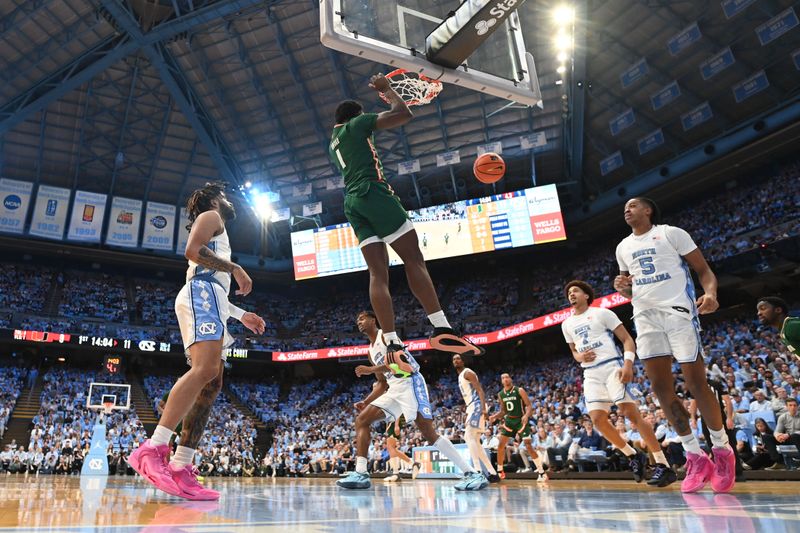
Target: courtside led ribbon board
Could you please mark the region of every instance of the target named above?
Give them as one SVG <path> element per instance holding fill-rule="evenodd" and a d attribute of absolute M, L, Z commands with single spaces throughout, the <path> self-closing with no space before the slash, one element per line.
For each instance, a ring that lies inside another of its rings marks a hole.
<path fill-rule="evenodd" d="M 59 240 L 63 238 L 71 191 L 64 188 L 40 185 L 37 191 L 35 206 L 29 234 L 46 238 Z"/>
<path fill-rule="evenodd" d="M 69 229 L 67 237 L 70 240 L 99 243 L 101 239 L 101 233 L 107 197 L 105 194 L 77 190 L 75 193 Z"/>
<path fill-rule="evenodd" d="M 113 197 L 109 217 L 109 222 L 105 242 L 106 244 L 124 247 L 138 247 L 138 237 L 142 216 L 142 201 L 123 197 Z"/>
<path fill-rule="evenodd" d="M 559 325 L 573 314 L 572 308 L 565 308 L 548 314 L 492 332 L 465 335 L 472 342 L 479 345 L 491 344 L 515 338 L 536 331 Z M 369 345 L 334 347 L 287 352 L 272 352 L 272 360 L 278 362 L 290 362 L 362 356 L 367 355 L 369 351 Z M 626 304 L 631 301 L 618 293 L 613 293 L 593 300 L 592 307 L 613 308 Z M 428 340 L 420 339 L 404 342 L 410 351 L 427 351 L 432 350 Z"/>
<path fill-rule="evenodd" d="M 32 183 L 2 178 L 0 181 L 0 198 L 2 198 L 2 205 L 0 205 L 0 231 L 8 233 L 21 234 L 24 228 L 25 220 L 31 204 Z"/>
<path fill-rule="evenodd" d="M 176 209 L 174 205 L 153 202 L 147 202 L 145 221 L 142 242 L 142 248 L 172 251 L 174 244 Z"/>

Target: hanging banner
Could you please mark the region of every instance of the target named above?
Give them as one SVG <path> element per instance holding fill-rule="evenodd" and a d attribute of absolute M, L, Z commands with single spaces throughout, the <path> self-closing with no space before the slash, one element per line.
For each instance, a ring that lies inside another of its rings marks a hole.
<path fill-rule="evenodd" d="M 316 203 L 304 204 L 303 207 L 303 216 L 311 216 L 319 214 L 322 212 L 322 202 L 314 202 Z"/>
<path fill-rule="evenodd" d="M 138 246 L 138 234 L 141 223 L 142 201 L 138 200 L 121 197 L 113 197 L 109 217 L 109 223 L 105 241 L 106 244 L 127 247 L 134 247 Z"/>
<path fill-rule="evenodd" d="M 800 22 L 793 8 L 791 6 L 763 24 L 757 27 L 755 31 L 762 46 L 766 45 L 778 38 L 797 26 Z"/>
<path fill-rule="evenodd" d="M 701 63 L 699 68 L 703 79 L 707 81 L 730 66 L 734 64 L 735 60 L 731 49 L 728 47 Z"/>
<path fill-rule="evenodd" d="M 547 140 L 546 136 L 544 132 L 536 132 L 531 134 L 520 136 L 520 145 L 521 149 L 525 150 L 529 150 L 534 149 L 539 147 L 543 147 L 547 145 Z"/>
<path fill-rule="evenodd" d="M 651 103 L 653 110 L 658 110 L 662 108 L 679 97 L 681 94 L 680 88 L 678 85 L 677 81 L 673 81 L 650 97 Z"/>
<path fill-rule="evenodd" d="M 496 141 L 477 146 L 477 154 L 478 156 L 491 152 L 498 154 L 502 154 L 503 147 L 501 141 Z"/>
<path fill-rule="evenodd" d="M 420 163 L 419 159 L 412 159 L 414 160 L 405 161 L 398 163 L 398 175 L 404 175 L 409 174 L 420 171 Z"/>
<path fill-rule="evenodd" d="M 31 202 L 32 183 L 2 178 L 0 181 L 0 196 L 3 200 L 0 210 L 0 231 L 8 233 L 12 233 L 19 234 L 23 233 L 25 221 Z"/>
<path fill-rule="evenodd" d="M 604 159 L 600 161 L 600 167 L 601 175 L 604 176 L 623 166 L 623 159 L 621 151 L 617 151 Z"/>
<path fill-rule="evenodd" d="M 189 230 L 185 228 L 189 223 L 188 211 L 185 207 L 181 207 L 177 231 L 177 236 L 176 253 L 182 256 L 185 252 L 186 246 L 188 242 Z"/>
<path fill-rule="evenodd" d="M 299 196 L 307 196 L 312 194 L 312 185 L 309 183 L 304 184 L 294 185 L 292 189 L 292 196 L 298 197 Z"/>
<path fill-rule="evenodd" d="M 174 243 L 176 207 L 173 205 L 152 202 L 147 203 L 142 245 L 143 248 L 162 250 L 172 250 Z"/>
<path fill-rule="evenodd" d="M 668 50 L 672 56 L 676 56 L 694 43 L 701 39 L 702 35 L 697 23 L 696 22 L 691 25 L 669 39 L 667 45 Z"/>
<path fill-rule="evenodd" d="M 457 149 L 453 151 L 449 151 L 441 154 L 437 154 L 436 158 L 437 162 L 437 167 L 442 167 L 446 166 L 460 163 L 460 153 Z"/>
<path fill-rule="evenodd" d="M 685 114 L 681 115 L 681 121 L 684 131 L 687 131 L 709 120 L 713 117 L 713 112 L 708 102 L 703 103 Z"/>
<path fill-rule="evenodd" d="M 291 213 L 290 208 L 286 207 L 287 208 L 275 209 L 273 210 L 271 218 L 271 222 L 277 222 L 285 220 L 289 220 L 291 217 Z"/>
<path fill-rule="evenodd" d="M 663 132 L 661 128 L 658 128 L 644 137 L 638 140 L 637 144 L 640 155 L 643 155 L 664 144 L 665 140 Z"/>
<path fill-rule="evenodd" d="M 101 238 L 101 234 L 107 195 L 103 194 L 77 190 L 74 197 L 71 219 L 67 238 L 71 240 L 100 243 Z"/>
<path fill-rule="evenodd" d="M 631 107 L 608 122 L 612 136 L 617 136 L 622 131 L 632 126 L 635 122 L 635 117 L 633 109 Z"/>
<path fill-rule="evenodd" d="M 743 11 L 750 5 L 756 1 L 754 0 L 722 0 L 721 5 L 725 14 L 726 18 L 730 19 L 739 13 Z"/>
<path fill-rule="evenodd" d="M 59 240 L 63 238 L 68 206 L 71 193 L 70 189 L 41 185 L 38 188 L 35 206 L 29 234 L 42 237 Z"/>
<path fill-rule="evenodd" d="M 344 188 L 344 178 L 341 176 L 333 178 L 328 178 L 326 181 L 326 189 L 329 190 L 341 189 Z"/>
<path fill-rule="evenodd" d="M 750 77 L 736 84 L 732 88 L 736 102 L 739 103 L 769 87 L 769 82 L 763 69 Z"/>
<path fill-rule="evenodd" d="M 620 76 L 620 81 L 623 88 L 627 88 L 643 77 L 649 72 L 649 68 L 645 58 L 643 58 L 623 72 Z"/>

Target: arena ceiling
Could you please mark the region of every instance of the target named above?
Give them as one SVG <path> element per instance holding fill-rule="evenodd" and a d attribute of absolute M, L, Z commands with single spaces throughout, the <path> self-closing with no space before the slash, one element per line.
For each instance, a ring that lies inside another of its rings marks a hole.
<path fill-rule="evenodd" d="M 322 224 L 343 222 L 341 189 L 327 190 L 326 179 L 336 175 L 326 149 L 334 108 L 341 99 L 357 97 L 370 110 L 382 109 L 366 84 L 370 75 L 387 67 L 329 50 L 319 43 L 319 5 L 317 0 L 10 0 L 0 3 L 0 172 L 5 177 L 167 203 L 183 203 L 188 191 L 206 181 L 221 178 L 237 185 L 249 182 L 281 193 L 281 203 L 299 215 L 305 202 L 323 201 Z M 391 174 L 399 162 L 419 157 L 422 169 L 416 174 L 395 177 L 392 184 L 410 208 L 528 187 L 532 182 L 532 152 L 521 149 L 519 135 L 542 131 L 549 142 L 535 153 L 536 182 L 558 184 L 564 206 L 575 208 L 619 184 L 751 119 L 798 98 L 800 30 L 771 29 L 773 40 L 763 45 L 765 23 L 800 3 L 784 0 L 678 2 L 637 0 L 577 1 L 575 69 L 570 78 L 556 73 L 551 14 L 557 2 L 529 0 L 519 8 L 527 46 L 535 56 L 543 93 L 543 109 L 508 106 L 506 101 L 448 85 L 436 103 L 417 109 L 415 120 L 400 131 L 381 133 L 376 141 Z M 471 179 L 471 165 L 477 144 L 501 140 L 510 171 L 493 189 Z M 769 85 L 737 103 L 732 86 L 763 71 Z M 734 62 L 705 79 L 700 65 L 729 48 Z M 463 163 L 452 167 L 436 167 L 435 154 L 460 148 Z M 601 164 L 619 151 L 623 165 L 602 175 Z M 687 131 L 681 117 L 698 108 L 702 121 Z M 650 137 L 649 151 L 641 155 L 638 142 L 660 129 L 664 143 Z M 292 196 L 293 185 L 312 183 L 311 196 Z M 728 19 L 724 7 L 742 9 Z M 710 102 L 710 116 L 699 105 Z"/>

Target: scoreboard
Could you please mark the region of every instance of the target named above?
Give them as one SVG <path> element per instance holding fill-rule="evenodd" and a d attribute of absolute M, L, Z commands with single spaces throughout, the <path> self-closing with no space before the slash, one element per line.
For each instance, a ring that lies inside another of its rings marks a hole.
<path fill-rule="evenodd" d="M 421 249 L 426 260 L 472 254 L 544 243 L 567 239 L 555 184 L 425 208 L 408 212 L 418 234 Z M 326 227 L 294 232 L 291 236 L 295 278 L 299 280 L 365 270 L 366 264 L 358 247 L 358 241 L 350 225 L 346 223 Z M 389 247 L 390 265 L 401 264 L 400 259 Z"/>

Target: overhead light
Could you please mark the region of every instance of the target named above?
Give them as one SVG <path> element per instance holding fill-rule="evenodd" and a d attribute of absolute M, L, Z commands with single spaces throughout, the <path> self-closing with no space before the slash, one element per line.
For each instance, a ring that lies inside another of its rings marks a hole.
<path fill-rule="evenodd" d="M 572 40 L 570 36 L 563 32 L 559 32 L 556 36 L 554 40 L 554 45 L 557 51 L 563 52 L 570 50 L 572 46 Z"/>
<path fill-rule="evenodd" d="M 559 79 L 555 81 L 555 85 L 558 86 L 562 85 L 563 84 L 563 80 Z"/>
<path fill-rule="evenodd" d="M 568 57 L 567 53 L 563 51 L 562 51 L 558 53 L 556 57 L 557 59 L 560 63 L 564 63 L 567 61 Z"/>
<path fill-rule="evenodd" d="M 566 73 L 566 69 L 565 65 L 561 64 L 563 65 L 559 65 L 557 69 L 556 68 L 557 73 L 562 74 Z"/>
<path fill-rule="evenodd" d="M 575 11 L 573 7 L 566 5 L 560 5 L 554 9 L 553 14 L 553 19 L 556 24 L 561 25 L 571 25 L 574 21 L 575 15 Z"/>
<path fill-rule="evenodd" d="M 253 196 L 252 204 L 257 214 L 261 219 L 263 221 L 270 221 L 272 214 L 272 202 L 269 193 L 260 193 Z"/>
<path fill-rule="evenodd" d="M 248 180 L 248 181 L 245 182 L 244 186 L 249 189 L 252 185 L 252 182 Z"/>
<path fill-rule="evenodd" d="M 66 361 L 65 357 L 61 356 L 63 357 L 58 357 L 57 360 L 58 362 L 62 362 L 62 363 Z"/>

